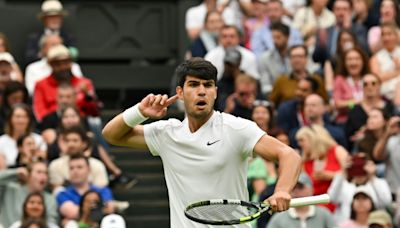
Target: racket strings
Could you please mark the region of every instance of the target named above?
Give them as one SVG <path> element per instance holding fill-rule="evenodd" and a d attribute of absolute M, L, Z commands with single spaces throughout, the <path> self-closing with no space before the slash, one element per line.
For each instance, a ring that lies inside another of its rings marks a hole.
<path fill-rule="evenodd" d="M 239 218 L 246 217 L 252 215 L 258 211 L 256 207 L 249 207 L 241 205 L 231 204 L 216 204 L 212 205 L 208 205 L 197 207 L 190 209 L 187 213 L 192 216 L 200 219 L 216 221 L 221 221 L 234 220 Z"/>

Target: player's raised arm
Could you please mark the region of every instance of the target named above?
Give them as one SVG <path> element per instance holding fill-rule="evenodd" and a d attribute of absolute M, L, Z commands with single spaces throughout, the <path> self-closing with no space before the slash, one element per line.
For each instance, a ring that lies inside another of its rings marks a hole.
<path fill-rule="evenodd" d="M 177 101 L 178 97 L 177 95 L 170 97 L 166 95 L 159 95 L 149 94 L 139 103 L 113 118 L 110 122 L 107 123 L 102 132 L 105 139 L 110 143 L 114 145 L 127 146 L 142 149 L 148 149 L 144 137 L 144 132 L 142 123 L 149 118 L 156 119 L 160 119 L 166 115 L 168 106 Z"/>
<path fill-rule="evenodd" d="M 297 152 L 296 152 L 290 147 L 282 143 L 276 139 L 268 135 L 264 135 L 257 143 L 254 149 L 256 153 L 257 153 L 265 159 L 279 162 L 279 177 L 276 185 L 274 194 L 270 198 L 266 199 L 274 211 L 283 211 L 288 209 L 291 197 L 290 194 L 297 181 L 299 175 L 301 170 L 302 162 L 301 158 Z"/>

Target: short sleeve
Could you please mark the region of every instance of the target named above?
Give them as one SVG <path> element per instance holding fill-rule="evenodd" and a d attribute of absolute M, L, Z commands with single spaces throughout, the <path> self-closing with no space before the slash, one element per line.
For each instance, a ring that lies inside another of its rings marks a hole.
<path fill-rule="evenodd" d="M 104 203 L 106 203 L 112 200 L 113 200 L 113 196 L 111 190 L 108 188 L 107 187 L 99 189 L 99 192 L 101 196 Z"/>
<path fill-rule="evenodd" d="M 168 122 L 169 121 L 157 121 L 152 123 L 144 125 L 144 135 L 146 143 L 149 149 L 153 156 L 160 156 L 159 152 L 162 146 L 162 137 L 159 137 L 164 133 L 163 129 L 164 129 Z"/>
<path fill-rule="evenodd" d="M 56 198 L 58 206 L 60 207 L 62 204 L 68 201 L 74 202 L 73 201 L 70 197 L 69 197 L 67 192 L 65 191 L 63 191 L 59 193 Z"/>

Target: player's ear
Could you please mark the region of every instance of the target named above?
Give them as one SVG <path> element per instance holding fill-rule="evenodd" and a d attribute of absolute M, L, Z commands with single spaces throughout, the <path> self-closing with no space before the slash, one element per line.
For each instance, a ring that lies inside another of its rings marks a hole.
<path fill-rule="evenodd" d="M 176 89 L 176 93 L 181 101 L 182 99 L 183 101 L 183 88 L 181 86 L 177 86 Z"/>

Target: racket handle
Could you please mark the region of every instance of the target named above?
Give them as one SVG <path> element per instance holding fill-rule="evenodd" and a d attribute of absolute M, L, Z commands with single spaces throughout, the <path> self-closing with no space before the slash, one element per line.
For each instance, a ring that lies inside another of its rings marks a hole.
<path fill-rule="evenodd" d="M 326 204 L 330 202 L 330 198 L 328 194 L 321 194 L 323 195 L 318 195 L 314 196 L 304 197 L 291 199 L 290 203 L 290 207 L 298 207 L 311 205 L 320 204 Z"/>

